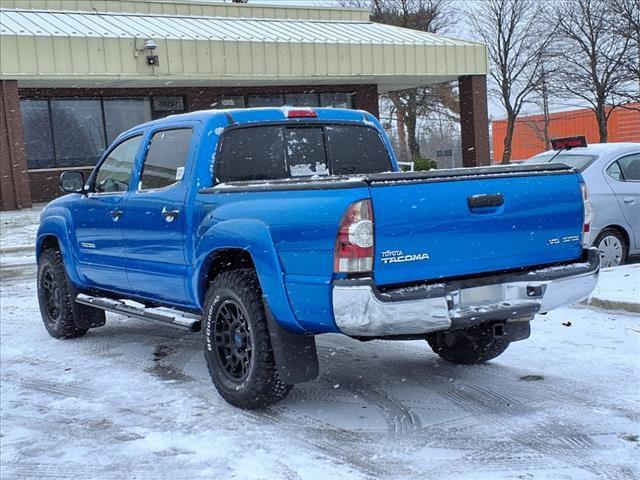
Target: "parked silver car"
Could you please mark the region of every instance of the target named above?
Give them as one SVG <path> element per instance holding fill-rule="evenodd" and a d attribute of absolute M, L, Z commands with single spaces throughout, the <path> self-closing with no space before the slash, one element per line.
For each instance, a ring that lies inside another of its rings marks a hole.
<path fill-rule="evenodd" d="M 595 210 L 590 232 L 593 245 L 599 249 L 601 257 L 601 265 L 605 267 L 623 264 L 627 261 L 628 256 L 640 253 L 640 143 L 606 143 L 574 148 L 561 152 L 554 158 L 558 152 L 553 150 L 542 153 L 529 159 L 526 163 L 558 162 L 572 166 L 582 174 Z"/>

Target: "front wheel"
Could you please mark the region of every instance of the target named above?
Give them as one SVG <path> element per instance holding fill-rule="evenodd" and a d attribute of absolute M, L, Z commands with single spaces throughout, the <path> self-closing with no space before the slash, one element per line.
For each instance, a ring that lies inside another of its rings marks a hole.
<path fill-rule="evenodd" d="M 47 249 L 41 255 L 38 266 L 37 291 L 41 315 L 46 330 L 53 338 L 74 338 L 82 336 L 87 332 L 88 328 L 77 328 L 74 305 L 75 297 L 75 291 L 67 278 L 62 256 L 59 250 Z"/>
<path fill-rule="evenodd" d="M 236 269 L 219 274 L 211 284 L 206 296 L 203 334 L 205 345 L 205 358 L 211 378 L 220 395 L 229 403 L 237 407 L 247 409 L 259 409 L 278 402 L 287 396 L 292 387 L 281 382 L 275 365 L 259 283 L 254 271 L 250 269 Z"/>
<path fill-rule="evenodd" d="M 481 325 L 443 334 L 431 334 L 427 336 L 427 340 L 433 351 L 446 361 L 459 364 L 477 364 L 486 362 L 495 358 L 502 354 L 508 347 L 510 343 L 508 340 L 494 336 L 492 325 Z"/>

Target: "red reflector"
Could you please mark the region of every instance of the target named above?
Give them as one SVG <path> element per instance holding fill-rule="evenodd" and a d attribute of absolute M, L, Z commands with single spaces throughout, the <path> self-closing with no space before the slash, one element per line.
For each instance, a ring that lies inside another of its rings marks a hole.
<path fill-rule="evenodd" d="M 316 118 L 318 113 L 311 109 L 293 109 L 287 111 L 287 118 Z"/>

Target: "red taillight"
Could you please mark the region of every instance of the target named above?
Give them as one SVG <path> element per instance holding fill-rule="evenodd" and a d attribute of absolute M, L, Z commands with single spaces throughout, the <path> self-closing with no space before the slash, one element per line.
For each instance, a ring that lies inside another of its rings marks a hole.
<path fill-rule="evenodd" d="M 585 184 L 580 183 L 583 203 L 583 228 L 582 243 L 584 247 L 588 247 L 590 243 L 590 223 L 592 222 L 594 215 L 594 211 L 593 206 L 589 198 L 588 191 Z"/>
<path fill-rule="evenodd" d="M 347 209 L 341 220 L 337 237 L 334 254 L 334 273 L 364 273 L 371 272 L 373 264 L 373 256 L 374 240 L 372 206 L 370 200 L 363 200 L 354 203 Z"/>
<path fill-rule="evenodd" d="M 287 110 L 287 118 L 316 118 L 317 116 L 317 112 L 311 109 L 289 109 L 291 110 Z"/>

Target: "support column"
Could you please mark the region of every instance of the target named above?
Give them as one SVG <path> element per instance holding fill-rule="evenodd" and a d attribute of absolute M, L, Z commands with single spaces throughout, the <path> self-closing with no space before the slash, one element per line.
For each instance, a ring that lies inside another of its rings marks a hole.
<path fill-rule="evenodd" d="M 366 85 L 355 90 L 354 104 L 354 108 L 367 111 L 379 119 L 379 106 L 377 85 L 373 84 L 371 85 Z"/>
<path fill-rule="evenodd" d="M 11 210 L 31 207 L 31 201 L 30 188 L 24 144 L 24 135 L 22 127 L 17 80 L 0 80 L 0 210 Z"/>
<path fill-rule="evenodd" d="M 460 119 L 461 129 L 462 157 L 463 167 L 485 166 L 490 165 L 487 98 L 487 84 L 485 75 L 459 76 Z"/>

